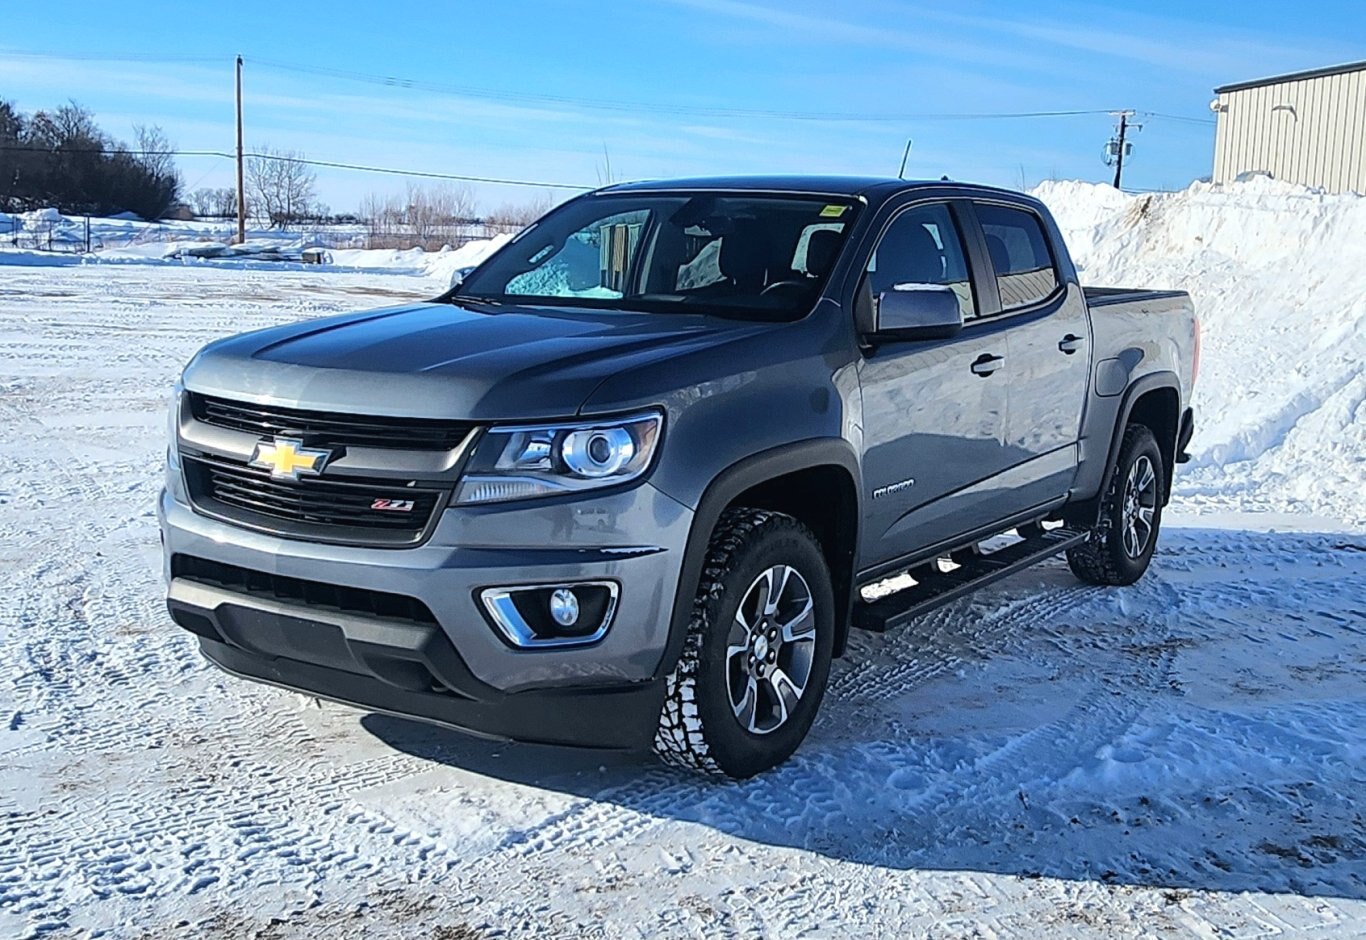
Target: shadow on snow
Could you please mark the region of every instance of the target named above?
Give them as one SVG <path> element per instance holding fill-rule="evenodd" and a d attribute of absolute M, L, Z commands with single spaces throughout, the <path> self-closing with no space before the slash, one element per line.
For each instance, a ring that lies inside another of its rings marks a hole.
<path fill-rule="evenodd" d="M 890 636 L 856 635 L 807 742 L 788 764 L 748 782 L 719 782 L 660 767 L 646 757 L 481 741 L 406 720 L 371 714 L 361 719 L 365 729 L 400 751 L 495 778 L 573 795 L 658 819 L 692 823 L 749 841 L 807 850 L 832 859 L 902 869 L 969 871 L 1178 889 L 1278 892 L 1366 900 L 1366 545 L 1361 536 L 1171 529 L 1148 578 L 1128 590 L 1080 586 L 1059 561 L 1025 572 Z"/>

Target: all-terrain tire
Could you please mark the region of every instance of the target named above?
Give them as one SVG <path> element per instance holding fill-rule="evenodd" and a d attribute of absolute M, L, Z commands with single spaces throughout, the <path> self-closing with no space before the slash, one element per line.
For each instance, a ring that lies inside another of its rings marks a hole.
<path fill-rule="evenodd" d="M 681 657 L 667 680 L 667 692 L 654 742 L 655 753 L 666 763 L 710 774 L 740 779 L 750 777 L 785 761 L 805 738 L 823 697 L 832 657 L 835 627 L 834 601 L 829 570 L 818 542 L 809 529 L 793 517 L 772 511 L 738 508 L 724 512 L 711 538 Z M 786 720 L 766 733 L 753 733 L 736 712 L 728 677 L 734 665 L 727 657 L 728 639 L 732 639 L 740 607 L 759 580 L 777 566 L 789 566 L 804 579 L 814 611 L 814 636 L 809 676 L 795 705 L 786 711 Z"/>
<path fill-rule="evenodd" d="M 1115 468 L 1101 504 L 1097 522 L 1085 542 L 1067 551 L 1067 561 L 1073 573 L 1082 581 L 1100 585 L 1127 585 L 1136 582 L 1149 567 L 1159 533 L 1166 483 L 1164 466 L 1160 449 L 1150 429 L 1143 425 L 1131 424 L 1125 430 Z M 1133 542 L 1126 549 L 1125 534 L 1133 504 L 1128 502 L 1136 468 L 1141 469 L 1145 462 L 1152 472 L 1151 490 L 1154 496 L 1151 513 L 1150 524 L 1140 551 L 1132 553 Z"/>

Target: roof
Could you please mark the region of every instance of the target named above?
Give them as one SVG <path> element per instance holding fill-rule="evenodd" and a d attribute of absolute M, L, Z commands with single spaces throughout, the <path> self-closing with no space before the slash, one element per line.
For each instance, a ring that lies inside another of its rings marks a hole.
<path fill-rule="evenodd" d="M 1214 90 L 1214 94 L 1224 94 L 1290 82 L 1320 78 L 1366 70 L 1366 61 L 1358 62 L 1293 73 L 1221 86 Z"/>
<path fill-rule="evenodd" d="M 918 187 L 965 185 L 954 181 L 903 180 L 899 178 L 825 175 L 754 175 L 653 180 L 612 185 L 598 191 L 602 193 L 687 191 L 693 190 L 767 192 L 833 196 L 878 198 Z M 990 187 L 972 185 L 973 190 L 986 190 Z"/>

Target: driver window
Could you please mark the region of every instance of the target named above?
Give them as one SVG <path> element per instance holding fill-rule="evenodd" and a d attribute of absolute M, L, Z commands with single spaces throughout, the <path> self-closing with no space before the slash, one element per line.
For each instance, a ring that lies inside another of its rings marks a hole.
<path fill-rule="evenodd" d="M 550 297 L 572 297 L 621 298 L 628 281 L 629 271 L 641 233 L 649 214 L 645 209 L 603 218 L 573 234 L 558 249 L 550 244 L 529 259 L 534 267 L 508 280 L 506 294 Z"/>
<path fill-rule="evenodd" d="M 943 203 L 913 207 L 898 215 L 884 233 L 868 265 L 866 281 L 868 292 L 874 300 L 882 293 L 899 289 L 910 289 L 911 285 L 936 284 L 950 287 L 957 297 L 964 321 L 976 317 L 977 312 L 961 236 L 948 206 Z"/>

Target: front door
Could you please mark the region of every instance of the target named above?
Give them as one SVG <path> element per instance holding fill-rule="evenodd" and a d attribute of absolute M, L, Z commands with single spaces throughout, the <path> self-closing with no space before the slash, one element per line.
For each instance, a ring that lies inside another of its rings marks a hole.
<path fill-rule="evenodd" d="M 965 329 L 953 339 L 881 343 L 865 351 L 860 367 L 863 402 L 865 513 L 861 551 L 862 565 L 867 570 L 993 522 L 1000 509 L 989 495 L 993 478 L 1007 467 L 1005 443 L 1006 407 L 1006 335 Z M 876 245 L 861 286 L 862 303 L 875 303 L 879 293 L 928 283 L 952 286 L 968 323 L 977 316 L 978 306 L 956 211 L 947 203 L 911 205 L 892 218 Z"/>

